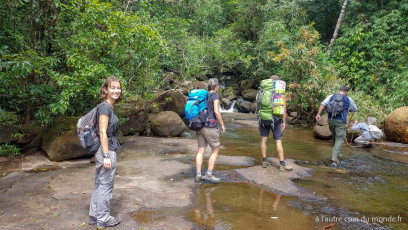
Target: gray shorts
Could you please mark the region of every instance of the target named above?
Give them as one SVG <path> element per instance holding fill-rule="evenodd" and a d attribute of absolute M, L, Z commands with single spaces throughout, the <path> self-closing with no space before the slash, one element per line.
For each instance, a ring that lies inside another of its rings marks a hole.
<path fill-rule="evenodd" d="M 218 147 L 220 145 L 220 141 L 218 129 L 217 128 L 213 128 L 205 127 L 195 133 L 197 134 L 198 146 L 199 148 L 208 146 L 206 145 L 208 144 L 209 145 L 211 149 Z"/>
<path fill-rule="evenodd" d="M 273 134 L 273 138 L 276 140 L 281 140 L 282 138 L 282 125 L 281 127 L 282 122 L 282 118 L 278 117 L 274 117 L 274 121 L 272 126 L 272 121 L 268 120 L 261 120 L 261 124 L 259 124 L 260 128 L 260 133 L 262 137 L 268 137 L 271 130 Z"/>

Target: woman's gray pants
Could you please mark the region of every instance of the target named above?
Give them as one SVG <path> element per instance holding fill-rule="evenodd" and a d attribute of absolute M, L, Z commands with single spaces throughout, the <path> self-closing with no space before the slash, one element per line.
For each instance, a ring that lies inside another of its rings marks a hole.
<path fill-rule="evenodd" d="M 112 196 L 112 192 L 114 185 L 114 179 L 116 168 L 116 153 L 113 151 L 109 151 L 111 162 L 111 168 L 107 171 L 103 166 L 103 161 L 104 163 L 103 154 L 100 147 L 95 156 L 96 166 L 95 181 L 95 186 L 93 191 L 90 204 L 89 216 L 97 219 L 97 222 L 101 224 L 107 222 L 110 216 L 110 203 Z"/>

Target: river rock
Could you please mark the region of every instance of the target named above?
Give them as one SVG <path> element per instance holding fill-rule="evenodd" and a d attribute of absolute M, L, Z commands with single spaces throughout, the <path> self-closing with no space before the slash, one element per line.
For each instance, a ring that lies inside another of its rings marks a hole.
<path fill-rule="evenodd" d="M 242 80 L 239 84 L 240 89 L 243 91 L 247 89 L 251 89 L 252 88 L 254 84 L 253 80 L 249 80 L 249 79 L 247 80 Z"/>
<path fill-rule="evenodd" d="M 393 141 L 404 143 L 408 143 L 408 106 L 404 106 L 394 110 L 387 117 L 384 124 L 384 131 L 386 135 L 388 140 Z"/>
<path fill-rule="evenodd" d="M 177 80 L 177 74 L 173 72 L 168 72 L 168 74 L 167 72 L 165 76 L 164 83 L 168 86 L 173 86 L 173 85 L 178 83 Z"/>
<path fill-rule="evenodd" d="M 323 115 L 321 115 L 321 117 L 320 121 L 317 121 L 317 124 L 323 126 L 328 125 L 328 115 L 327 113 Z"/>
<path fill-rule="evenodd" d="M 315 138 L 323 140 L 327 140 L 332 138 L 333 136 L 333 135 L 330 130 L 328 125 L 326 125 L 322 126 L 317 124 L 314 126 L 313 133 Z"/>
<path fill-rule="evenodd" d="M 238 107 L 240 112 L 245 113 L 249 113 L 251 110 L 252 103 L 248 101 L 242 101 L 240 102 Z"/>
<path fill-rule="evenodd" d="M 251 112 L 254 113 L 256 112 L 257 107 L 257 103 L 252 103 L 251 108 Z"/>
<path fill-rule="evenodd" d="M 41 140 L 42 134 L 44 128 L 38 125 L 32 124 L 27 124 L 23 125 L 12 125 L 8 126 L 0 125 L 0 144 L 4 144 L 7 143 L 16 145 L 23 148 L 23 150 L 40 147 L 41 143 L 37 140 Z"/>
<path fill-rule="evenodd" d="M 0 125 L 1 132 L 0 133 L 0 144 L 11 143 L 11 142 L 15 142 L 18 140 L 15 136 L 14 138 L 14 134 L 18 133 L 19 130 L 17 126 L 6 126 Z"/>
<path fill-rule="evenodd" d="M 221 99 L 222 107 L 226 110 L 230 109 L 230 108 L 232 104 L 232 102 L 227 98 L 223 98 Z"/>
<path fill-rule="evenodd" d="M 208 86 L 206 82 L 202 81 L 199 81 L 195 82 L 191 85 L 193 85 L 193 89 L 203 89 L 208 90 Z"/>
<path fill-rule="evenodd" d="M 290 115 L 292 117 L 297 117 L 298 115 L 298 113 L 296 112 L 291 112 Z"/>
<path fill-rule="evenodd" d="M 54 121 L 54 125 L 48 130 L 43 134 L 42 148 L 46 153 L 52 161 L 60 161 L 70 159 L 78 158 L 84 156 L 88 156 L 92 155 L 79 145 L 79 141 L 77 136 L 76 125 L 79 117 L 72 117 L 68 118 L 58 118 Z"/>
<path fill-rule="evenodd" d="M 188 96 L 189 92 L 193 89 L 193 85 L 192 81 L 184 81 L 180 83 L 177 87 L 178 90 L 182 90 L 180 91 L 184 94 L 182 95 Z"/>
<path fill-rule="evenodd" d="M 186 99 L 183 94 L 182 91 L 178 90 L 169 90 L 159 95 L 154 101 L 157 105 L 159 112 L 166 111 L 172 111 L 176 113 L 181 117 L 184 117 L 185 115 L 184 109 L 187 102 Z"/>
<path fill-rule="evenodd" d="M 133 134 L 138 134 L 144 131 L 148 121 L 148 112 L 149 112 L 144 99 L 140 97 L 136 96 L 132 96 L 119 103 L 115 105 L 114 110 L 116 115 L 125 121 L 120 125 L 120 129 L 123 135 L 127 136 Z"/>
<path fill-rule="evenodd" d="M 187 128 L 183 121 L 178 114 L 172 111 L 165 111 L 151 117 L 151 124 L 152 132 L 154 135 L 166 137 L 171 137 L 178 136 L 183 133 L 186 129 Z"/>
<path fill-rule="evenodd" d="M 255 101 L 257 93 L 258 93 L 258 90 L 252 89 L 247 89 L 243 91 L 242 94 L 243 99 L 247 101 L 251 101 L 251 102 Z"/>

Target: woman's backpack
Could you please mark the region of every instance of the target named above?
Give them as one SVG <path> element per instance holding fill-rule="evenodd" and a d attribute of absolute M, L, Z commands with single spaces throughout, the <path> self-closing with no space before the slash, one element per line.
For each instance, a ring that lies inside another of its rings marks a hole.
<path fill-rule="evenodd" d="M 189 97 L 187 101 L 187 103 L 185 107 L 185 114 L 184 121 L 187 127 L 192 130 L 197 131 L 204 127 L 207 121 L 207 111 L 208 91 L 204 89 L 194 89 L 189 92 Z"/>
<path fill-rule="evenodd" d="M 108 103 L 106 102 L 102 102 L 85 115 L 80 118 L 77 123 L 77 131 L 79 140 L 81 147 L 85 148 L 90 154 L 93 154 L 97 152 L 100 146 L 100 141 L 96 126 L 98 122 L 97 121 L 97 114 L 98 108 L 104 103 Z"/>

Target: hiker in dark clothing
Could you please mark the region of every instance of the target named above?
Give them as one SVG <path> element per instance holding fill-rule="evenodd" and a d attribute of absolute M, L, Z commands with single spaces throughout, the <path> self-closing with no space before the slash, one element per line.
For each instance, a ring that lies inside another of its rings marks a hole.
<path fill-rule="evenodd" d="M 220 147 L 220 140 L 218 130 L 218 123 L 220 123 L 222 133 L 226 132 L 222 117 L 220 111 L 220 98 L 217 92 L 219 88 L 219 84 L 218 79 L 212 78 L 207 83 L 209 92 L 208 96 L 207 109 L 207 122 L 203 128 L 196 132 L 197 136 L 198 146 L 198 152 L 196 158 L 196 171 L 197 173 L 194 181 L 198 183 L 203 180 L 213 183 L 217 183 L 221 180 L 213 175 L 213 171 Z M 208 163 L 208 169 L 204 177 L 201 173 L 201 168 L 203 160 L 204 152 L 207 145 L 209 145 L 212 150 Z"/>
<path fill-rule="evenodd" d="M 316 120 L 319 121 L 321 120 L 321 114 L 324 108 L 328 106 L 328 120 L 330 131 L 332 132 L 334 145 L 332 151 L 332 156 L 330 166 L 335 167 L 340 163 L 339 156 L 342 145 L 346 136 L 346 130 L 347 116 L 349 111 L 353 112 L 357 112 L 357 107 L 355 103 L 351 98 L 347 96 L 349 89 L 347 86 L 341 86 L 338 93 L 327 96 L 320 106 L 318 112 L 316 116 Z M 342 100 L 338 100 L 337 98 L 342 98 Z M 340 111 L 341 111 L 336 113 L 333 111 Z M 341 106 L 341 108 L 337 107 Z"/>
<path fill-rule="evenodd" d="M 116 170 L 116 151 L 120 146 L 118 141 L 115 135 L 119 128 L 119 120 L 113 110 L 113 105 L 123 98 L 122 86 L 118 78 L 111 76 L 106 79 L 100 91 L 99 99 L 103 104 L 98 108 L 97 115 L 97 128 L 101 145 L 99 149 L 95 154 L 96 165 L 95 184 L 91 199 L 89 213 L 90 219 L 89 224 L 96 224 L 98 229 L 102 229 L 115 226 L 120 223 L 120 218 L 110 216 L 110 202 L 112 198 L 112 192 L 114 185 L 114 178 Z"/>

